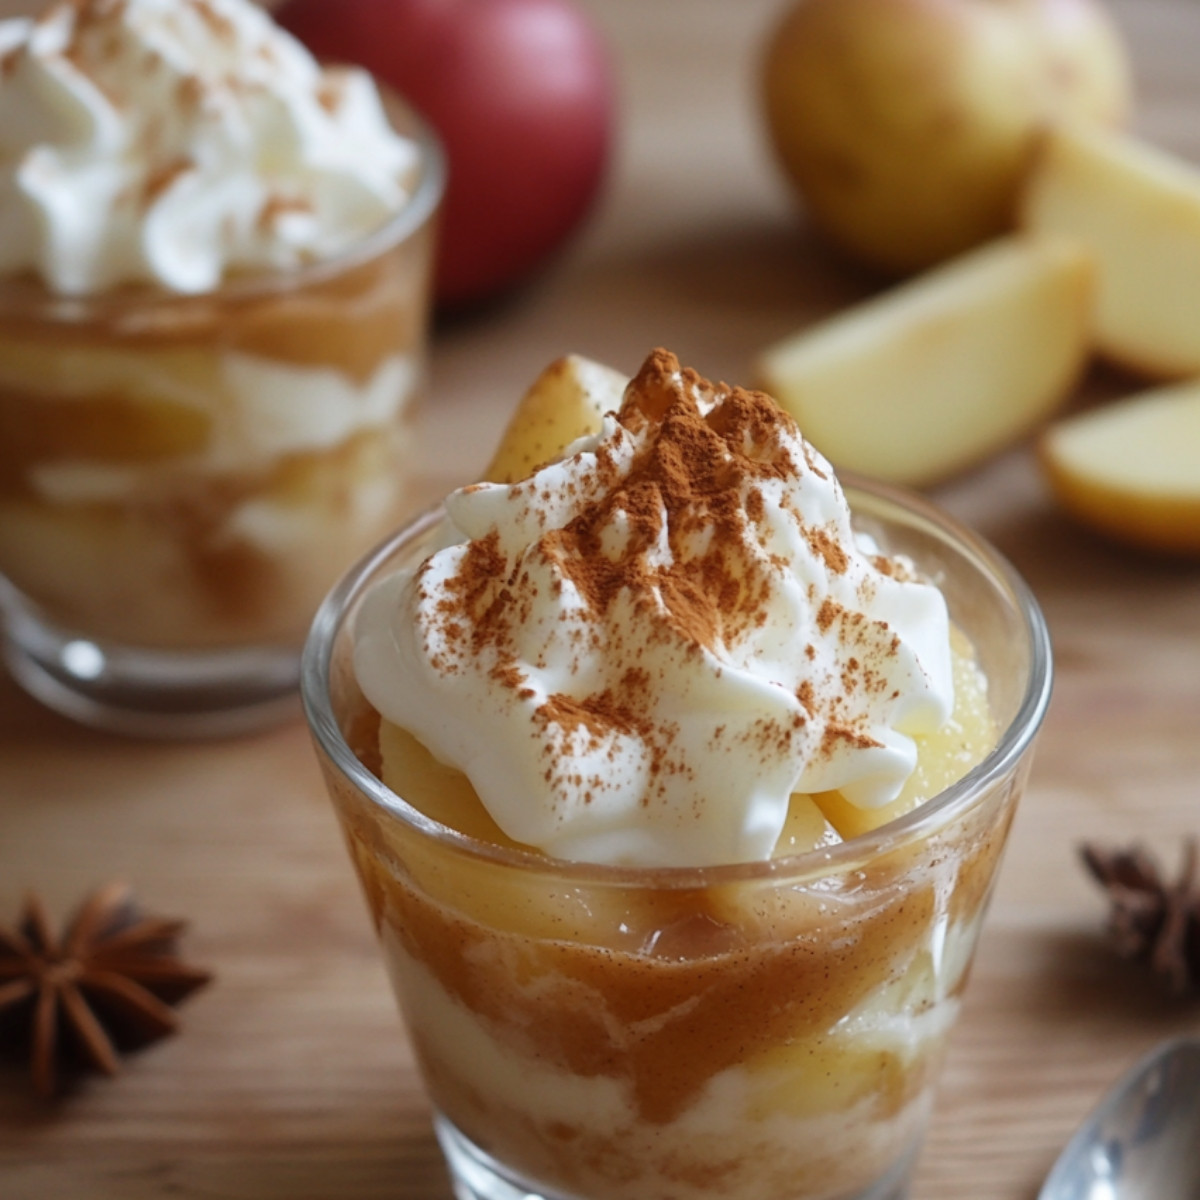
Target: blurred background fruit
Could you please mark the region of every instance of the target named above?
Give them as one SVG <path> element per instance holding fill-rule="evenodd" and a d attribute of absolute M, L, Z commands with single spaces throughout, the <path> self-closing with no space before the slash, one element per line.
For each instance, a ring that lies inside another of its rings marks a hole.
<path fill-rule="evenodd" d="M 414 104 L 442 137 L 449 164 L 449 181 L 442 217 L 435 293 L 442 307 L 457 307 L 487 300 L 525 279 L 548 260 L 585 218 L 604 180 L 615 122 L 614 86 L 607 49 L 594 25 L 568 0 L 287 0 L 274 11 L 275 18 L 323 60 L 360 63 Z"/>
<path fill-rule="evenodd" d="M 1026 179 L 1020 208 L 1022 224 L 1030 230 L 1070 236 L 1086 246 L 1098 266 L 1098 285 L 1095 330 L 1096 347 L 1106 358 L 1149 377 L 1182 378 L 1200 375 L 1200 169 L 1193 163 L 1136 137 L 1091 128 L 1066 125 L 1052 129 L 1041 141 L 1034 166 Z"/>
<path fill-rule="evenodd" d="M 1200 557 L 1200 382 L 1191 381 L 1147 392 L 1066 418 L 1050 427 L 1039 441 L 1041 464 L 1056 497 L 1075 518 L 1103 534 L 1146 549 Z"/>
<path fill-rule="evenodd" d="M 1131 104 L 1130 72 L 1124 43 L 1099 0 L 797 0 L 769 35 L 762 67 L 763 105 L 769 138 L 780 162 L 816 224 L 853 256 L 888 272 L 903 273 L 929 266 L 1011 227 L 1017 191 L 1043 122 L 1056 115 L 1113 126 L 1124 122 Z"/>
<path fill-rule="evenodd" d="M 756 362 L 755 377 L 796 419 L 806 437 L 840 470 L 848 469 L 896 483 L 926 487 L 979 462 L 1025 436 L 1066 400 L 1085 367 L 1089 349 L 1094 269 L 1087 253 L 1068 239 L 1014 234 L 994 241 L 792 335 L 764 351 Z"/>

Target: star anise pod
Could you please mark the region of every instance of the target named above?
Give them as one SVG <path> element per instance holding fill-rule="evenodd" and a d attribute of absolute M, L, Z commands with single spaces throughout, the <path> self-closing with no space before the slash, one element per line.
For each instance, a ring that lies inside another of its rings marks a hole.
<path fill-rule="evenodd" d="M 66 1067 L 80 1067 L 114 1075 L 119 1069 L 119 1053 L 150 1043 L 177 1030 L 178 1018 L 172 1006 L 211 980 L 210 972 L 184 964 L 176 955 L 176 942 L 186 922 L 144 916 L 135 905 L 130 887 L 119 882 L 100 887 L 84 900 L 59 937 L 54 932 L 40 898 L 31 894 L 15 927 L 0 927 L 0 1008 L 4 1040 L 29 1051 L 34 1089 L 47 1098 L 58 1091 Z"/>
<path fill-rule="evenodd" d="M 1165 983 L 1172 995 L 1200 994 L 1200 880 L 1197 875 L 1200 858 L 1195 837 L 1185 840 L 1181 870 L 1174 881 L 1167 881 L 1156 859 L 1140 845 L 1123 850 L 1107 850 L 1088 844 L 1081 847 L 1082 858 L 1093 876 L 1108 891 L 1111 903 L 1107 934 L 1117 952 L 1124 957 L 1148 965 Z"/>

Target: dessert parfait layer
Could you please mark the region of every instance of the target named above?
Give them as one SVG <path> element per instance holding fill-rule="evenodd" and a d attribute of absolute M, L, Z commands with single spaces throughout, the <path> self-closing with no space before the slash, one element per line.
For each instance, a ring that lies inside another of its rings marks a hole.
<path fill-rule="evenodd" d="M 52 6 L 41 18 L 1 22 L 0 281 L 0 574 L 51 623 L 119 644 L 176 650 L 298 643 L 332 578 L 395 525 L 411 501 L 412 415 L 422 382 L 432 219 L 442 183 L 436 151 L 412 115 L 356 71 L 323 70 L 258 8 L 241 0 L 90 0 Z"/>
<path fill-rule="evenodd" d="M 465 1161 L 537 1196 L 661 1200 L 713 1197 L 838 1200 L 900 1188 L 922 1132 L 1049 683 L 1043 630 L 1028 597 L 990 552 L 918 501 L 865 487 L 844 495 L 828 466 L 765 396 L 706 382 L 660 351 L 650 358 L 600 432 L 524 482 L 471 487 L 397 537 L 326 602 L 309 643 L 304 688 L 319 753 L 455 1171 Z M 496 738 L 475 710 L 519 716 Z"/>
<path fill-rule="evenodd" d="M 335 765 L 326 764 L 327 775 L 432 1103 L 456 1130 L 536 1195 L 632 1198 L 740 1197 L 849 1198 L 908 1161 L 924 1130 L 945 1041 L 957 1013 L 979 924 L 1022 778 L 1009 775 L 978 806 L 934 832 L 872 857 L 820 853 L 751 870 L 673 870 L 632 881 L 610 873 L 494 858 L 405 829 L 367 802 Z"/>
<path fill-rule="evenodd" d="M 413 500 L 413 423 L 424 371 L 425 301 L 431 234 L 427 228 L 354 264 L 313 267 L 281 288 L 231 287 L 210 296 L 166 298 L 147 305 L 125 296 L 27 305 L 16 288 L 0 286 L 0 571 L 57 623 L 130 644 L 176 648 L 299 641 L 336 573 L 393 529 Z"/>

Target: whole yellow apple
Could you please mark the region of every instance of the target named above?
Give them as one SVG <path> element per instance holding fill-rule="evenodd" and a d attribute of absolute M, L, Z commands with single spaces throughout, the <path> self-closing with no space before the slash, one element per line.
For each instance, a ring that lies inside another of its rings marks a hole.
<path fill-rule="evenodd" d="M 926 268 L 1011 227 L 1017 193 L 1042 125 L 1053 116 L 1118 126 L 1126 119 L 1131 101 L 1130 69 L 1123 42 L 1099 0 L 797 0 L 770 35 L 762 70 L 766 124 L 777 156 L 817 224 L 850 253 L 872 265 L 898 274 Z"/>

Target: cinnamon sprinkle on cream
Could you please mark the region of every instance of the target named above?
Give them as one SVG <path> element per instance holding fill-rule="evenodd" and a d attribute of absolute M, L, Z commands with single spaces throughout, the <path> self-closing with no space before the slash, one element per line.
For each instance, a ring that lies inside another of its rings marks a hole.
<path fill-rule="evenodd" d="M 628 385 L 621 409 L 575 456 L 514 485 L 486 484 L 463 489 L 448 501 L 449 515 L 468 540 L 432 556 L 417 572 L 407 617 L 420 629 L 414 640 L 447 688 L 433 697 L 370 683 L 381 671 L 363 642 L 363 688 L 386 718 L 410 730 L 444 761 L 463 764 L 491 815 L 509 836 L 565 857 L 659 865 L 699 865 L 767 857 L 782 827 L 791 791 L 852 790 L 860 778 L 870 803 L 887 803 L 911 772 L 916 750 L 896 728 L 936 728 L 950 711 L 948 628 L 942 597 L 926 584 L 908 582 L 906 567 L 860 551 L 838 483 L 783 411 L 764 393 L 705 380 L 665 350 L 655 350 Z M 923 621 L 922 646 L 947 644 L 946 661 L 918 662 L 912 634 Z"/>

